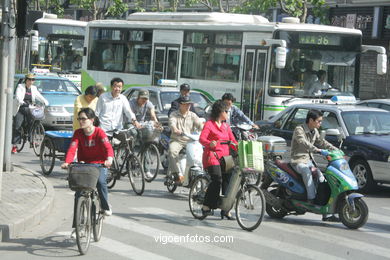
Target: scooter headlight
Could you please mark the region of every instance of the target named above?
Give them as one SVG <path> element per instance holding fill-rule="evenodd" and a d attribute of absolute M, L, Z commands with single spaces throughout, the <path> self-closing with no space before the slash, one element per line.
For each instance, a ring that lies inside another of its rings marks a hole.
<path fill-rule="evenodd" d="M 340 170 L 345 171 L 349 170 L 349 166 L 347 162 L 343 162 L 340 166 Z"/>

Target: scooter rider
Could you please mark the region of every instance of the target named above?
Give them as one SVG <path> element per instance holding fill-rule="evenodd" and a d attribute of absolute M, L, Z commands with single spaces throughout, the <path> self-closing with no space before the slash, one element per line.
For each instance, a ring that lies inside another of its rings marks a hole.
<path fill-rule="evenodd" d="M 180 85 L 180 97 L 175 100 L 171 102 L 171 107 L 168 112 L 168 117 L 170 117 L 173 112 L 178 110 L 180 105 L 179 104 L 179 100 L 183 97 L 189 97 L 190 95 L 190 89 L 191 89 L 189 84 L 188 84 L 185 83 Z M 196 108 L 192 105 L 191 104 L 190 111 L 195 113 L 196 115 L 195 109 Z"/>
<path fill-rule="evenodd" d="M 299 125 L 295 128 L 292 139 L 291 150 L 291 165 L 298 173 L 302 175 L 307 192 L 307 201 L 313 204 L 316 196 L 316 187 L 312 175 L 312 169 L 315 165 L 313 153 L 320 153 L 325 156 L 327 155 L 327 150 L 322 149 L 334 150 L 338 149 L 322 138 L 320 136 L 318 129 L 320 128 L 323 118 L 322 112 L 312 109 L 307 114 L 306 120 L 305 124 Z M 322 183 L 324 180 L 324 176 L 318 168 L 317 170 L 318 180 Z M 323 221 L 337 221 L 336 216 L 329 217 L 323 216 Z"/>
<path fill-rule="evenodd" d="M 190 133 L 197 129 L 201 130 L 203 127 L 203 123 L 198 116 L 194 113 L 190 111 L 190 108 L 193 103 L 188 96 L 183 96 L 178 100 L 179 104 L 179 110 L 173 112 L 169 118 L 169 126 L 172 131 L 169 146 L 169 153 L 168 151 L 169 165 L 168 170 L 172 173 L 177 173 L 179 176 L 179 181 L 181 185 L 184 181 L 184 177 L 182 172 L 180 172 L 178 162 L 179 153 L 186 145 L 190 138 L 183 135 L 183 133 Z"/>
<path fill-rule="evenodd" d="M 230 125 L 235 126 L 241 123 L 246 123 L 250 125 L 255 129 L 259 129 L 259 126 L 252 122 L 239 108 L 234 105 L 233 104 L 235 100 L 234 96 L 230 93 L 225 93 L 222 97 L 222 101 L 227 105 L 228 109 L 228 116 L 226 122 Z"/>

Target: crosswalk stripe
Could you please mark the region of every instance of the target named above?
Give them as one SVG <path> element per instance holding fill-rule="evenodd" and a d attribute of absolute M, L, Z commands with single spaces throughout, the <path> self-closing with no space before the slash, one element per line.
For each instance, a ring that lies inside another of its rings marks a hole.
<path fill-rule="evenodd" d="M 302 228 L 302 226 L 295 226 L 292 219 L 292 223 L 287 224 L 282 222 L 275 223 L 271 222 L 262 222 L 259 228 L 263 225 L 267 227 L 294 234 L 299 234 L 303 232 L 305 237 L 323 241 L 332 244 L 334 244 L 336 240 L 338 245 L 345 245 L 349 248 L 359 250 L 363 250 L 368 253 L 388 258 L 390 255 L 390 250 L 386 248 L 379 246 L 343 237 L 343 236 L 334 235 L 320 231 L 315 230 L 310 228 Z M 132 208 L 133 210 L 137 211 L 143 211 L 144 213 L 155 214 L 163 218 L 168 218 L 173 221 L 177 222 L 181 222 L 188 223 L 185 219 L 189 215 L 181 215 L 174 212 L 169 211 L 158 208 Z M 203 222 L 197 221 L 204 226 L 199 228 L 210 230 L 211 226 L 205 226 Z M 245 233 L 243 240 L 245 238 L 254 235 Z M 251 238 L 251 240 L 258 240 L 258 236 L 256 236 Z M 220 228 L 214 228 L 215 232 L 220 232 Z M 288 253 L 300 253 L 293 250 Z M 229 230 L 229 234 L 233 234 L 234 231 Z M 240 238 L 240 232 L 238 232 L 236 236 Z M 261 243 L 268 240 L 268 238 L 262 240 Z M 358 232 L 362 230 L 352 231 L 350 232 Z M 327 255 L 332 258 L 333 259 L 336 257 Z M 378 235 L 378 233 L 373 233 L 373 235 Z M 314 251 L 314 253 L 320 253 L 318 252 Z M 281 251 L 279 247 L 277 249 Z M 302 251 L 302 248 L 298 249 Z M 257 239 L 253 238 L 257 237 Z"/>
<path fill-rule="evenodd" d="M 128 259 L 133 259 L 138 260 L 136 259 L 144 260 L 142 259 L 164 260 L 168 260 L 172 259 L 152 253 L 148 251 L 142 250 L 136 247 L 129 245 L 123 243 L 106 237 L 102 236 L 98 243 L 91 243 L 91 246 L 100 248 L 111 253 L 119 255 Z M 56 232 L 57 235 L 65 236 L 70 237 L 71 232 L 66 231 L 62 232 Z"/>
<path fill-rule="evenodd" d="M 381 207 L 381 209 L 390 210 L 390 207 Z"/>
<path fill-rule="evenodd" d="M 161 260 L 169 260 L 170 258 L 165 257 L 143 250 L 142 250 L 136 247 L 128 245 L 123 243 L 106 237 L 102 237 L 100 241 L 92 245 L 100 248 L 106 251 L 109 251 L 118 255 L 128 258 L 137 260 L 138 259 L 142 260 L 146 259 Z"/>
<path fill-rule="evenodd" d="M 249 233 L 245 231 L 239 231 L 229 230 L 229 235 L 232 235 L 236 239 L 247 241 L 251 243 L 270 248 L 274 250 L 281 251 L 298 256 L 305 258 L 314 259 L 343 259 L 335 256 L 299 246 L 287 243 L 287 241 L 283 241 L 283 246 L 281 246 L 281 241 L 267 237 L 266 239 L 259 239 L 260 236 Z M 171 221 L 185 225 L 189 223 L 189 221 L 185 220 L 185 216 L 177 214 L 177 213 L 158 208 L 131 208 L 132 210 L 148 214 L 152 214 Z M 221 232 L 221 228 L 214 227 L 207 225 L 203 225 L 204 222 L 201 222 L 197 220 L 193 220 L 198 224 L 197 228 L 211 232 L 217 233 Z M 259 228 L 261 228 L 261 224 Z"/>
<path fill-rule="evenodd" d="M 375 213 L 370 212 L 369 215 L 369 219 L 368 217 L 369 222 L 371 220 L 375 220 L 381 222 L 386 222 L 390 223 L 390 216 L 385 215 L 381 214 Z"/>
<path fill-rule="evenodd" d="M 159 235 L 167 237 L 171 237 L 180 236 L 180 235 L 151 227 L 141 224 L 137 222 L 113 215 L 105 220 L 104 224 L 108 224 L 125 230 L 142 234 L 142 235 L 152 237 L 154 240 Z M 209 244 L 203 243 L 174 243 L 174 245 L 186 248 L 204 254 L 223 259 L 243 259 L 250 260 L 261 259 L 257 257 L 252 257 L 248 255 L 242 254 L 234 251 Z"/>

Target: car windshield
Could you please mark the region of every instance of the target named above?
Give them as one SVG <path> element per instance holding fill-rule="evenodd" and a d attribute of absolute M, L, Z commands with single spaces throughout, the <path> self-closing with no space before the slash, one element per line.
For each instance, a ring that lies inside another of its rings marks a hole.
<path fill-rule="evenodd" d="M 70 81 L 66 80 L 50 79 L 36 79 L 34 83 L 35 87 L 36 85 L 38 89 L 41 93 L 59 93 L 57 92 L 72 94 L 79 95 L 80 93 L 76 86 Z"/>
<path fill-rule="evenodd" d="M 161 94 L 160 94 L 163 110 L 163 111 L 167 112 L 170 108 L 171 106 L 171 102 L 178 98 L 180 94 L 180 92 L 179 92 L 175 91 L 177 92 L 161 92 Z M 202 94 L 194 92 L 191 92 L 190 95 L 191 100 L 193 101 L 196 106 L 201 108 L 204 109 L 208 104 L 208 102 Z"/>
<path fill-rule="evenodd" d="M 343 118 L 348 131 L 350 135 L 376 134 L 390 134 L 390 113 L 386 112 L 372 111 L 351 111 L 349 112 L 344 112 L 341 114 Z"/>

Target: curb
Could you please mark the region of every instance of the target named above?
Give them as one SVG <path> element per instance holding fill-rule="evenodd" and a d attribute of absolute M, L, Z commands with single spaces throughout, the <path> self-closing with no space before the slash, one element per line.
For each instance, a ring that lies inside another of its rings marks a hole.
<path fill-rule="evenodd" d="M 39 178 L 43 185 L 46 189 L 46 193 L 43 199 L 30 211 L 26 214 L 16 219 L 11 223 L 3 225 L 0 225 L 0 242 L 5 241 L 16 238 L 28 227 L 36 226 L 49 214 L 53 206 L 54 200 L 54 189 L 50 181 L 36 172 L 26 168 L 20 165 L 13 164 L 14 167 L 20 168 L 28 172 L 32 173 L 35 177 Z"/>

